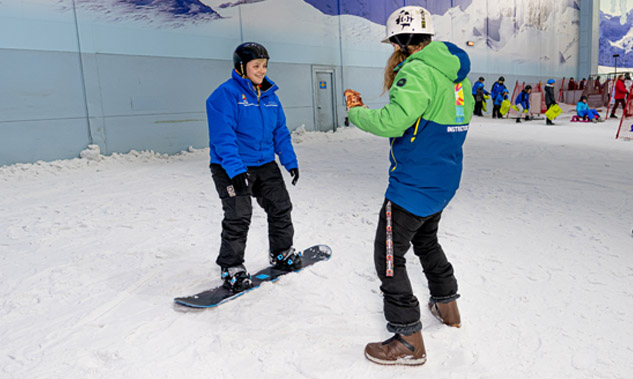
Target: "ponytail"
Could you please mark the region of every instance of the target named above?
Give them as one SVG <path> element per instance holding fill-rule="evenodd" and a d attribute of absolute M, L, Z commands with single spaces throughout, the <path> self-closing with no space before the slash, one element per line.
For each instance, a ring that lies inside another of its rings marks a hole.
<path fill-rule="evenodd" d="M 399 70 L 399 65 L 407 59 L 410 55 L 428 45 L 431 40 L 431 36 L 424 35 L 424 37 L 419 43 L 410 45 L 406 47 L 408 54 L 405 54 L 401 48 L 396 48 L 388 60 L 384 73 L 383 94 L 388 92 L 393 84 L 393 82 Z"/>

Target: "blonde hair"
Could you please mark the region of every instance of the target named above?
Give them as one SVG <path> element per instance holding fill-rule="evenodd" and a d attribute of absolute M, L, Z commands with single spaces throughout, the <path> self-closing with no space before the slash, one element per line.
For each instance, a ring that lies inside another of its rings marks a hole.
<path fill-rule="evenodd" d="M 398 70 L 395 68 L 403 62 L 414 52 L 424 47 L 429 44 L 431 40 L 429 35 L 428 39 L 425 39 L 417 44 L 412 44 L 407 47 L 408 53 L 407 55 L 403 52 L 401 48 L 396 48 L 392 54 L 389 58 L 386 65 L 384 73 L 383 94 L 389 91 L 397 74 Z"/>

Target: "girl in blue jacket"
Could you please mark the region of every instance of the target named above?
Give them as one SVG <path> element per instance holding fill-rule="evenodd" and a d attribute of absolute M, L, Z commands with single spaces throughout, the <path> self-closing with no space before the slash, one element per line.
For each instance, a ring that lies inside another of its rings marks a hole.
<path fill-rule="evenodd" d="M 278 88 L 266 75 L 269 56 L 267 50 L 258 43 L 248 42 L 238 46 L 234 52 L 232 77 L 217 88 L 206 101 L 209 132 L 210 167 L 215 186 L 221 200 L 224 213 L 222 227 L 220 251 L 216 262 L 221 268 L 221 276 L 226 287 L 236 292 L 252 287 L 250 276 L 243 263 L 246 240 L 252 214 L 251 196 L 256 198 L 257 202 L 266 212 L 268 217 L 269 251 L 271 264 L 283 269 L 292 270 L 301 267 L 300 253 L 292 247 L 294 231 L 291 219 L 292 204 L 281 173 L 275 159 L 276 154 L 281 164 L 291 173 L 293 186 L 299 178 L 298 165 L 282 106 L 275 92 Z"/>

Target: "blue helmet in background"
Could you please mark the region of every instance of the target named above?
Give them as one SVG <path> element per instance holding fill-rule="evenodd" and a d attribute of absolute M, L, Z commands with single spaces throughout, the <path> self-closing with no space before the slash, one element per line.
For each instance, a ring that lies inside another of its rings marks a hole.
<path fill-rule="evenodd" d="M 550 85 L 555 83 L 555 80 L 553 79 L 549 79 L 547 82 L 547 84 L 551 84 Z"/>

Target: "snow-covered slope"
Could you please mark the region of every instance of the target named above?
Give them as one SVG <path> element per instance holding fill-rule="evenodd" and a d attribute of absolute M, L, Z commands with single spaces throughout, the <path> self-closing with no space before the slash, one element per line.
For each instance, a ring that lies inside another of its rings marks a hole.
<path fill-rule="evenodd" d="M 365 343 L 387 338 L 372 253 L 377 216 L 387 182 L 388 141 L 348 127 L 333 133 L 306 133 L 293 136 L 302 171 L 297 186 L 288 186 L 293 201 L 297 248 L 324 242 L 333 247 L 333 258 L 212 310 L 192 311 L 173 306 L 171 298 L 220 284 L 219 269 L 214 263 L 218 248 L 222 210 L 208 170 L 208 150 L 194 150 L 170 157 L 145 151 L 107 157 L 0 167 L 0 378 L 408 378 L 412 377 L 497 378 L 627 378 L 632 376 L 633 331 L 629 326 L 633 313 L 633 265 L 631 229 L 633 225 L 633 143 L 614 140 L 616 121 L 588 125 L 568 124 L 569 114 L 553 128 L 538 122 L 516 124 L 506 120 L 474 119 L 465 145 L 464 174 L 460 191 L 443 214 L 439 238 L 454 266 L 460 287 L 463 328 L 455 329 L 441 325 L 422 307 L 423 332 L 429 359 L 422 368 L 382 367 L 367 361 L 362 354 Z M 254 270 L 267 264 L 266 215 L 256 206 L 246 252 L 246 266 Z M 409 254 L 409 272 L 415 291 L 423 305 L 429 293 L 418 260 Z"/>

